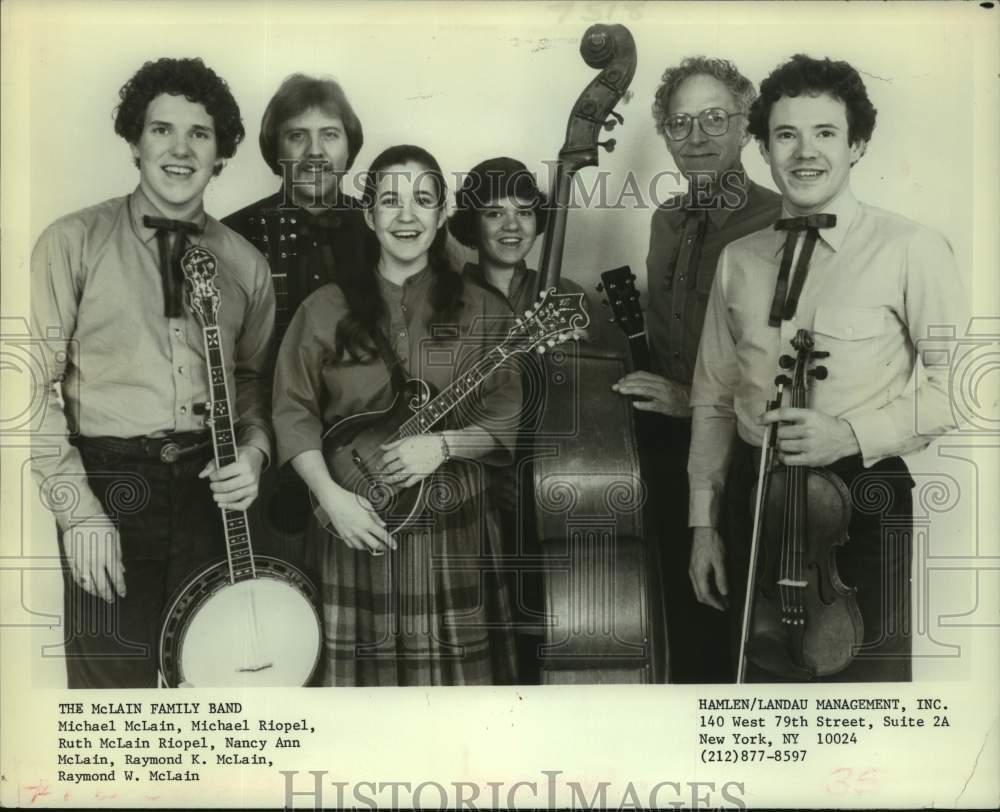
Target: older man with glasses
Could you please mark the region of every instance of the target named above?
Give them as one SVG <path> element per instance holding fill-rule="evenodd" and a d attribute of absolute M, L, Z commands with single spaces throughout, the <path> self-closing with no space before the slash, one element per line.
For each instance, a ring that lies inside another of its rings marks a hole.
<path fill-rule="evenodd" d="M 686 470 L 691 428 L 689 392 L 708 299 L 719 254 L 728 243 L 774 223 L 782 212 L 780 196 L 748 180 L 741 162 L 741 151 L 748 142 L 747 113 L 756 93 L 753 84 L 725 59 L 691 57 L 665 71 L 653 102 L 653 121 L 678 169 L 688 181 L 688 192 L 671 197 L 653 212 L 647 267 L 648 301 L 646 315 L 652 370 L 629 373 L 614 386 L 620 394 L 633 397 L 648 458 L 646 467 L 651 504 L 649 514 L 663 543 L 662 556 L 668 615 L 671 680 L 677 682 L 721 682 L 731 680 L 725 626 L 718 614 L 697 603 L 687 576 L 691 537 L 687 522 L 688 483 Z"/>

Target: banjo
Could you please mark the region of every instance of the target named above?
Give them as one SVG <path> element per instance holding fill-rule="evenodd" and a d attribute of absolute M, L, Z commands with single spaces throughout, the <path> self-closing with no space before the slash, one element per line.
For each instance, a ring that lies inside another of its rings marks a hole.
<path fill-rule="evenodd" d="M 586 327 L 590 321 L 582 302 L 584 293 L 557 294 L 554 288 L 541 292 L 538 304 L 515 323 L 502 343 L 492 349 L 435 396 L 429 384 L 418 378 L 408 378 L 388 409 L 361 413 L 341 420 L 332 426 L 323 436 L 323 455 L 332 479 L 340 486 L 366 499 L 385 522 L 390 535 L 395 535 L 422 514 L 427 479 L 403 490 L 386 481 L 380 470 L 383 443 L 427 433 L 478 388 L 481 383 L 512 355 L 528 352 L 546 341 L 553 345 L 558 336 Z M 337 536 L 329 517 L 310 493 L 316 518 L 332 535 Z"/>
<path fill-rule="evenodd" d="M 318 664 L 322 641 L 320 621 L 315 605 L 318 598 L 317 589 L 299 569 L 280 559 L 253 554 L 246 512 L 222 508 L 227 557 L 196 572 L 180 586 L 166 606 L 159 644 L 161 677 L 168 686 L 218 687 L 290 687 L 308 684 Z M 216 465 L 220 468 L 237 460 L 237 452 L 217 318 L 220 299 L 216 276 L 217 262 L 214 254 L 196 245 L 185 252 L 182 261 L 190 305 L 201 324 L 210 380 L 210 399 L 206 406 Z"/>

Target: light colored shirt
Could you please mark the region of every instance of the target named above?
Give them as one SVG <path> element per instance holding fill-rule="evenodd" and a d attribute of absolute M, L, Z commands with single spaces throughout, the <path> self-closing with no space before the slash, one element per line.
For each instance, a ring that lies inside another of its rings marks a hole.
<path fill-rule="evenodd" d="M 855 433 L 866 468 L 886 457 L 914 452 L 927 446 L 933 436 L 956 426 L 949 402 L 948 354 L 924 354 L 924 374 L 911 381 L 917 362 L 915 341 L 937 334 L 934 328 L 953 327 L 958 335 L 967 325 L 967 302 L 951 248 L 941 234 L 892 213 L 862 204 L 846 188 L 824 211 L 837 215 L 836 227 L 821 230 L 793 320 L 769 327 L 768 318 L 787 231 L 761 230 L 729 245 L 722 253 L 710 297 L 694 375 L 691 403 L 693 410 L 692 442 L 688 468 L 690 483 L 689 525 L 718 526 L 724 480 L 738 433 L 745 442 L 761 446 L 765 430 L 757 420 L 775 394 L 775 377 L 784 372 L 777 363 L 781 354 L 795 355 L 790 341 L 801 327 L 812 332 L 816 347 L 831 354 L 819 363 L 828 368 L 828 379 L 810 384 L 808 407 L 847 421 Z M 786 387 L 784 405 L 790 405 Z"/>
<path fill-rule="evenodd" d="M 196 414 L 194 406 L 210 399 L 202 326 L 186 306 L 180 318 L 165 318 L 156 231 L 143 225 L 143 215 L 163 216 L 138 187 L 131 195 L 110 200 L 59 219 L 42 233 L 32 255 L 31 334 L 45 339 L 47 368 L 43 386 L 46 408 L 36 445 L 53 447 L 33 456 L 33 468 L 45 499 L 63 530 L 103 510 L 87 483 L 79 452 L 70 444 L 70 436 L 127 438 L 206 430 L 205 416 Z M 239 444 L 257 446 L 268 458 L 271 449 L 269 352 L 274 320 L 274 294 L 266 261 L 247 241 L 201 211 L 191 220 L 202 227 L 202 234 L 189 237 L 189 243 L 209 249 L 217 259 L 221 305 L 217 320 Z M 52 496 L 52 489 L 71 481 L 80 494 L 77 503 L 64 508 Z"/>

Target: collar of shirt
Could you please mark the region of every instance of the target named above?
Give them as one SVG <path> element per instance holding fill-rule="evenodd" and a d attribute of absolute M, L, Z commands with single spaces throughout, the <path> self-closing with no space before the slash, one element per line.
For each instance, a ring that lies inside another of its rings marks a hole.
<path fill-rule="evenodd" d="M 689 183 L 689 189 L 685 196 L 683 209 L 686 217 L 692 214 L 707 210 L 709 218 L 717 229 L 721 230 L 732 213 L 736 209 L 725 206 L 727 197 L 721 193 L 723 188 L 732 193 L 737 193 L 742 204 L 737 208 L 744 208 L 749 204 L 750 182 L 742 165 L 723 173 L 721 179 L 709 201 L 695 205 Z"/>
<path fill-rule="evenodd" d="M 140 184 L 129 197 L 128 206 L 133 228 L 138 238 L 144 243 L 149 243 L 155 238 L 156 229 L 145 226 L 143 219 L 145 215 L 156 217 L 168 217 L 149 200 Z M 198 208 L 188 220 L 194 223 L 204 232 L 207 218 L 202 204 L 200 202 Z"/>
<path fill-rule="evenodd" d="M 403 296 L 404 291 L 415 290 L 429 284 L 433 275 L 429 265 L 419 271 L 406 278 L 401 285 L 395 283 L 386 278 L 377 269 L 375 272 L 378 283 L 383 296 L 399 299 Z"/>
<path fill-rule="evenodd" d="M 529 272 L 525 263 L 522 259 L 515 267 L 509 288 L 509 295 L 504 298 L 511 302 L 516 300 L 520 293 L 522 288 L 529 276 Z M 502 292 L 489 281 L 482 266 L 468 261 L 463 270 L 481 286 L 500 293 Z"/>
<path fill-rule="evenodd" d="M 854 219 L 860 209 L 860 205 L 854 196 L 849 187 L 845 187 L 833 200 L 818 213 L 827 213 L 834 214 L 837 219 L 836 225 L 830 228 L 819 229 L 819 235 L 826 244 L 835 252 L 841 248 Z M 784 244 L 787 232 L 781 232 L 775 231 L 776 244 L 775 253 L 780 252 Z M 783 204 L 781 218 L 797 216 L 788 212 L 787 207 Z"/>

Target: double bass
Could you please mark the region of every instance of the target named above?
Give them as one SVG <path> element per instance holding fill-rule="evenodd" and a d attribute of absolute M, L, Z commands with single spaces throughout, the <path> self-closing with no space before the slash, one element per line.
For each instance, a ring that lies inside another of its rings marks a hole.
<path fill-rule="evenodd" d="M 665 626 L 656 547 L 644 535 L 642 509 L 647 496 L 640 471 L 632 403 L 614 394 L 610 386 L 628 371 L 625 354 L 584 343 L 561 346 L 543 356 L 544 394 L 531 452 L 535 534 L 541 549 L 546 617 L 544 643 L 540 651 L 541 680 L 544 684 L 631 683 L 664 682 L 666 677 Z M 581 168 L 598 165 L 598 147 L 613 149 L 614 141 L 599 142 L 600 131 L 625 122 L 613 109 L 626 92 L 636 68 L 635 41 L 625 26 L 597 24 L 585 31 L 579 51 L 587 65 L 600 70 L 579 96 L 570 115 L 550 195 L 550 212 L 540 262 L 540 290 L 554 290 L 559 283 L 573 176 Z"/>
<path fill-rule="evenodd" d="M 741 632 L 737 682 L 745 682 L 748 661 L 772 675 L 788 679 L 807 680 L 834 674 L 848 667 L 863 640 L 864 624 L 852 589 L 841 580 L 836 564 L 835 550 L 846 542 L 851 513 L 850 495 L 844 482 L 828 469 L 776 464 L 776 433 L 772 424 L 765 435 L 754 498 L 754 522 L 751 540 L 750 561 Z M 814 360 L 828 357 L 828 353 L 816 350 L 811 333 L 801 328 L 792 341 L 797 356 L 782 355 L 778 362 L 783 369 L 792 369 L 792 376 L 778 375 L 776 398 L 767 405 L 770 410 L 780 406 L 786 385 L 791 387 L 790 407 L 806 408 L 809 380 L 825 380 L 828 371 L 822 366 L 810 367 Z"/>

